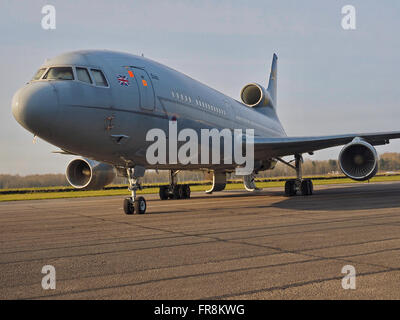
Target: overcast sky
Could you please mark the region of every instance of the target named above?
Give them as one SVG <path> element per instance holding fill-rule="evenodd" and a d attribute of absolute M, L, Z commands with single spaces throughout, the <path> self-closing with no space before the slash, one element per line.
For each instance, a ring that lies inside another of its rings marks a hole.
<path fill-rule="evenodd" d="M 39 139 L 36 144 L 32 143 L 33 136 L 15 121 L 11 112 L 11 99 L 14 92 L 29 80 L 46 58 L 50 58 L 66 51 L 82 49 L 107 49 L 140 54 L 170 66 L 237 99 L 242 86 L 250 82 L 265 83 L 274 51 L 279 55 L 278 88 L 278 113 L 288 135 L 293 136 L 400 130 L 400 36 L 400 1 L 339 0 L 325 1 L 315 0 L 249 1 L 138 1 L 134 0 L 100 1 L 71 0 L 67 1 L 0 1 L 0 68 L 1 72 L 0 101 L 0 173 L 20 174 L 64 172 L 69 157 L 51 154 L 56 148 Z M 344 30 L 341 26 L 341 8 L 349 3 L 356 8 L 356 30 Z M 56 7 L 56 30 L 45 30 L 41 28 L 42 8 L 46 3 Z M 314 159 L 337 158 L 338 147 L 315 153 Z M 393 141 L 390 145 L 377 148 L 379 152 L 400 152 L 400 142 Z"/>

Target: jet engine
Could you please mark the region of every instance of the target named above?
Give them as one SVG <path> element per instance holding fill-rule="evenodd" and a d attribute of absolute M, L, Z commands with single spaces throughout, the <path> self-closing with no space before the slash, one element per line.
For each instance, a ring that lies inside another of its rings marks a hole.
<path fill-rule="evenodd" d="M 68 165 L 66 171 L 66 177 L 68 181 L 73 187 L 78 189 L 93 190 L 98 190 L 109 184 L 113 181 L 116 176 L 116 170 L 112 165 L 83 158 L 72 160 Z"/>
<path fill-rule="evenodd" d="M 339 164 L 342 171 L 346 176 L 354 180 L 360 181 L 364 181 L 370 179 L 376 175 L 378 168 L 378 157 L 377 153 L 375 149 L 372 145 L 365 141 L 359 138 L 355 138 L 352 142 L 344 146 L 340 153 L 339 158 Z"/>
<path fill-rule="evenodd" d="M 242 88 L 240 95 L 242 102 L 247 106 L 252 108 L 255 107 L 262 106 L 266 106 L 271 103 L 272 103 L 272 100 L 267 90 L 260 85 L 255 83 L 251 83 L 246 85 Z"/>
<path fill-rule="evenodd" d="M 254 164 L 254 169 L 255 173 L 258 173 L 259 171 L 272 170 L 274 169 L 277 163 L 277 160 L 273 159 L 269 159 L 269 160 L 256 161 Z"/>

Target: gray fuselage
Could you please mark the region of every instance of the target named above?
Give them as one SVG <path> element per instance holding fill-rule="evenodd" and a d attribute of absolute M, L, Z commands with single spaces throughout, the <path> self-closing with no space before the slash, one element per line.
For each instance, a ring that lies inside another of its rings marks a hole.
<path fill-rule="evenodd" d="M 106 51 L 79 51 L 61 55 L 46 62 L 41 68 L 65 66 L 73 68 L 74 80 L 53 80 L 41 79 L 29 82 L 14 95 L 13 102 L 13 114 L 19 123 L 34 134 L 69 153 L 124 167 L 136 165 L 141 165 L 147 168 L 172 169 L 221 168 L 230 169 L 226 164 L 216 165 L 193 164 L 185 165 L 148 165 L 145 155 L 150 142 L 146 142 L 146 134 L 150 129 L 159 128 L 168 133 L 169 120 L 177 120 L 178 129 L 191 128 L 198 132 L 202 129 L 254 129 L 255 136 L 269 137 L 273 138 L 286 136 L 274 108 L 268 108 L 267 112 L 261 113 L 177 71 L 146 58 L 129 54 Z M 107 79 L 108 87 L 103 87 L 77 80 L 76 66 L 101 70 Z"/>

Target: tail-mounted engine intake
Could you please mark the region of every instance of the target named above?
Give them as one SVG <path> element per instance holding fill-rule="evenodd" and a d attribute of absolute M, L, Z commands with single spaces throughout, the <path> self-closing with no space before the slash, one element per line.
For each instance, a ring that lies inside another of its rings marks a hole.
<path fill-rule="evenodd" d="M 87 159 L 73 159 L 68 165 L 66 171 L 66 177 L 69 183 L 75 188 L 89 190 L 98 190 L 109 184 L 113 181 L 116 176 L 116 172 L 115 168 L 111 165 Z"/>
<path fill-rule="evenodd" d="M 359 138 L 355 138 L 352 142 L 344 146 L 340 153 L 339 158 L 339 164 L 341 169 L 346 176 L 354 180 L 361 181 L 367 180 L 373 178 L 377 172 L 378 168 L 378 157 L 377 153 L 375 149 L 372 145 L 365 141 Z"/>
<path fill-rule="evenodd" d="M 242 88 L 240 96 L 242 101 L 246 106 L 251 107 L 266 106 L 273 103 L 270 95 L 267 90 L 260 85 L 255 83 L 251 83 L 246 85 Z"/>

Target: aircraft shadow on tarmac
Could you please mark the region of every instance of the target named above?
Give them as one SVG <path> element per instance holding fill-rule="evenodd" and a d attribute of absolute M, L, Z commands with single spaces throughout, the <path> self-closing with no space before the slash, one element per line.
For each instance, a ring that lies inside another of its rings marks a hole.
<path fill-rule="evenodd" d="M 284 200 L 263 205 L 257 200 L 252 206 L 252 202 L 249 198 L 249 207 L 264 209 L 271 207 L 300 211 L 318 211 L 322 210 L 335 211 L 383 209 L 386 208 L 400 209 L 400 183 L 380 184 L 367 184 L 331 186 L 328 188 L 315 188 L 313 196 L 303 196 L 285 197 Z M 229 191 L 229 194 L 221 193 L 217 195 L 213 195 L 213 199 L 222 198 L 243 198 L 262 197 L 269 196 L 283 198 L 283 191 L 278 191 L 265 189 L 255 193 L 247 193 L 243 191 Z M 196 199 L 210 199 L 208 195 L 196 196 Z"/>
<path fill-rule="evenodd" d="M 354 187 L 334 187 L 327 189 L 316 190 L 313 196 L 299 196 L 288 198 L 282 201 L 272 204 L 273 207 L 296 210 L 313 211 L 323 210 L 332 211 L 367 210 L 379 209 L 400 208 L 400 200 L 399 196 L 400 188 L 400 184 L 388 188 L 387 186 L 380 186 L 375 184 L 373 185 L 362 185 Z"/>

